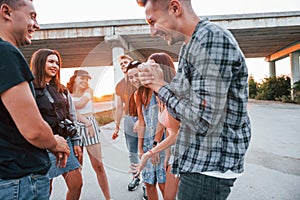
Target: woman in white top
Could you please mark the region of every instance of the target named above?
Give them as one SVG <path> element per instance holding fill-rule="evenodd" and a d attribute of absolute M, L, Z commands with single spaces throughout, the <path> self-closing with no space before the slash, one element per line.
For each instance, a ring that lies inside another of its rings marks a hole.
<path fill-rule="evenodd" d="M 91 77 L 86 70 L 75 70 L 73 75 L 67 84 L 67 86 L 72 96 L 75 106 L 77 113 L 77 118 L 79 122 L 79 129 L 82 136 L 82 146 L 85 146 L 87 150 L 92 166 L 97 175 L 98 182 L 101 189 L 106 199 L 111 199 L 110 192 L 108 181 L 105 170 L 102 160 L 102 156 L 100 140 L 100 131 L 99 126 L 96 120 L 93 115 L 93 90 L 89 87 L 88 82 Z"/>

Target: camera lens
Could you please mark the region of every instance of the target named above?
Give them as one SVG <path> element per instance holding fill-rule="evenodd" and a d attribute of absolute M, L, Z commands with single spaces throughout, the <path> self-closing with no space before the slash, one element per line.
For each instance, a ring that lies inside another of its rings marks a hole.
<path fill-rule="evenodd" d="M 68 131 L 70 135 L 70 136 L 74 136 L 77 132 L 77 131 L 76 127 L 72 125 L 73 126 L 68 127 Z"/>
<path fill-rule="evenodd" d="M 67 119 L 64 120 L 60 123 L 63 124 L 64 127 L 62 128 L 66 128 L 65 129 L 69 135 L 70 136 L 72 137 L 73 136 L 77 133 L 77 131 L 76 127 L 71 120 Z"/>

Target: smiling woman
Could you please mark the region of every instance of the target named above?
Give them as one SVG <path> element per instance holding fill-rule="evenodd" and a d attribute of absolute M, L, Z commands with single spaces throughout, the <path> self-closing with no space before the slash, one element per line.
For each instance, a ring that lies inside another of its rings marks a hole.
<path fill-rule="evenodd" d="M 50 126 L 54 134 L 64 137 L 67 141 L 70 152 L 66 165 L 62 167 L 57 165 L 56 156 L 50 152 L 47 152 L 51 162 L 51 167 L 47 174 L 50 182 L 50 194 L 52 189 L 52 183 L 53 179 L 61 175 L 64 177 L 67 187 L 68 187 L 67 198 L 74 199 L 79 199 L 81 193 L 82 183 L 81 167 L 79 162 L 82 157 L 82 151 L 80 145 L 82 139 L 80 135 L 78 134 L 75 126 L 76 120 L 75 116 L 76 112 L 69 92 L 64 85 L 60 84 L 60 70 L 62 62 L 60 54 L 58 51 L 50 49 L 38 49 L 31 58 L 30 63 L 32 72 L 35 77 L 33 82 L 36 95 L 36 101 L 40 112 L 44 119 Z"/>
<path fill-rule="evenodd" d="M 114 93 L 114 74 L 113 67 L 108 67 L 102 66 L 100 67 L 84 67 L 84 70 L 88 71 L 92 78 L 89 83 L 91 88 L 94 90 L 94 96 L 96 97 L 100 97 L 105 95 L 109 95 Z M 66 85 L 66 84 L 69 80 L 69 79 L 73 74 L 75 70 L 81 69 L 83 68 L 65 68 L 61 69 L 61 80 L 62 84 Z"/>

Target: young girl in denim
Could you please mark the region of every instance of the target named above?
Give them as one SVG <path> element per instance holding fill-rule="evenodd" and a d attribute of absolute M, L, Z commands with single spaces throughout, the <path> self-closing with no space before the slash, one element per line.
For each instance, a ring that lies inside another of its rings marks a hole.
<path fill-rule="evenodd" d="M 138 88 L 136 92 L 134 93 L 136 106 L 137 106 L 138 120 L 135 125 L 135 131 L 138 132 L 139 142 L 138 147 L 139 149 L 140 157 L 145 153 L 152 149 L 156 132 L 156 128 L 158 123 L 158 106 L 155 95 L 150 89 L 140 86 L 137 74 L 138 72 L 137 68 L 133 68 L 128 70 L 128 74 L 129 80 L 134 86 Z M 164 193 L 164 187 L 166 179 L 166 172 L 164 167 L 165 153 L 161 152 L 155 159 L 149 160 L 146 164 L 146 166 L 142 172 L 142 178 L 146 188 L 149 199 L 158 199 L 157 183 L 159 187 L 162 194 Z"/>

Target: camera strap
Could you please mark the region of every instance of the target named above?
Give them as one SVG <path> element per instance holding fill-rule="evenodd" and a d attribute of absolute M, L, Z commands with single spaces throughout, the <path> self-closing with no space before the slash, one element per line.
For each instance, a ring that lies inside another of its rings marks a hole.
<path fill-rule="evenodd" d="M 59 124 L 60 120 L 58 119 L 61 119 L 61 115 L 60 117 L 57 111 L 57 108 L 55 104 L 55 102 L 53 98 L 47 89 L 47 88 L 48 87 L 44 88 L 44 93 L 46 97 L 47 97 L 49 101 L 52 105 L 54 109 L 55 113 L 57 117 L 57 124 Z M 62 131 L 60 128 L 57 130 L 59 135 L 63 134 L 62 133 Z"/>
<path fill-rule="evenodd" d="M 59 124 L 59 119 L 63 119 L 64 117 L 60 115 L 57 111 L 58 109 L 55 103 L 55 101 L 51 95 L 50 94 L 47 88 L 47 86 L 44 90 L 44 93 L 47 97 L 50 103 L 53 105 L 54 109 L 55 112 L 58 118 L 58 122 Z"/>
<path fill-rule="evenodd" d="M 46 95 L 49 100 L 49 101 L 52 105 L 54 102 L 54 100 L 48 91 L 46 87 L 44 90 L 44 94 Z"/>

